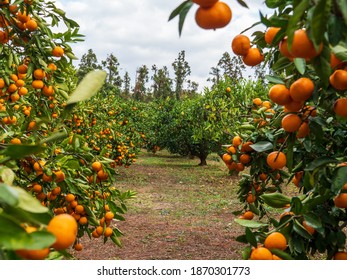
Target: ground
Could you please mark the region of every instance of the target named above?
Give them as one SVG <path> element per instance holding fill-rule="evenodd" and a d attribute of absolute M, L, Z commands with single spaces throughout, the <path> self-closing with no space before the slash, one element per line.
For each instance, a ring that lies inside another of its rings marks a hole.
<path fill-rule="evenodd" d="M 208 161 L 208 166 L 198 166 L 199 160 L 170 155 L 164 151 L 154 154 L 142 151 L 138 162 L 127 169 L 122 168 L 116 186 L 124 191 L 129 189 L 137 191 L 137 197 L 128 203 L 129 212 L 125 215 L 126 222 L 118 222 L 118 226 L 125 235 L 120 239 L 124 247 L 120 248 L 109 242 L 103 245 L 103 240 L 83 238 L 84 251 L 72 253 L 76 259 L 109 260 L 115 259 L 128 260 L 188 260 L 211 259 L 215 260 L 232 259 L 241 259 L 242 245 L 234 239 L 243 232 L 243 229 L 233 221 L 235 217 L 232 212 L 241 208 L 236 199 L 237 177 L 230 177 L 224 164 L 217 156 L 209 156 Z"/>

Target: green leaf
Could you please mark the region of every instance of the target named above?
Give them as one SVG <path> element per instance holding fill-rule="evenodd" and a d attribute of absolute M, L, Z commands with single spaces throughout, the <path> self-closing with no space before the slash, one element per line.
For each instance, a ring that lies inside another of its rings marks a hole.
<path fill-rule="evenodd" d="M 326 156 L 322 157 L 321 157 L 311 162 L 306 166 L 305 171 L 313 171 L 317 168 L 323 166 L 324 166 L 331 163 L 338 163 L 338 161 L 334 158 Z"/>
<path fill-rule="evenodd" d="M 308 213 L 303 215 L 305 222 L 306 220 L 307 225 L 312 227 L 316 229 L 322 228 L 321 218 L 314 213 Z"/>
<path fill-rule="evenodd" d="M 294 58 L 294 64 L 299 73 L 302 75 L 305 73 L 306 67 L 306 63 L 305 59 L 301 58 Z"/>
<path fill-rule="evenodd" d="M 182 3 L 176 8 L 172 11 L 169 17 L 168 21 L 172 20 L 174 18 L 179 15 L 184 7 L 189 3 L 194 4 L 190 1 L 192 0 L 187 0 Z"/>
<path fill-rule="evenodd" d="M 267 7 L 273 9 L 278 7 L 282 5 L 287 1 L 283 0 L 266 0 L 265 2 Z"/>
<path fill-rule="evenodd" d="M 265 77 L 270 83 L 277 84 L 285 84 L 285 83 L 281 77 L 272 75 L 265 75 Z"/>
<path fill-rule="evenodd" d="M 0 204 L 5 204 L 13 206 L 15 206 L 18 204 L 19 200 L 19 195 L 14 188 L 3 183 L 0 183 Z"/>
<path fill-rule="evenodd" d="M 333 179 L 332 190 L 335 192 L 339 191 L 345 185 L 347 181 L 347 167 L 341 167 L 337 170 L 336 174 Z"/>
<path fill-rule="evenodd" d="M 68 135 L 68 134 L 65 128 L 64 127 L 63 131 L 55 132 L 53 134 L 46 138 L 41 141 L 40 144 L 46 143 L 50 143 L 55 142 L 59 140 L 61 140 L 67 137 Z"/>
<path fill-rule="evenodd" d="M 9 217 L 5 215 L 1 214 L 0 215 L 0 247 L 3 247 L 7 249 L 11 249 L 13 250 L 19 248 L 21 248 L 22 244 L 24 244 L 29 241 L 30 237 L 29 236 L 23 228 Z"/>
<path fill-rule="evenodd" d="M 310 24 L 312 37 L 312 41 L 317 49 L 319 45 L 323 40 L 325 31 L 326 31 L 327 27 L 327 23 L 329 19 L 330 10 L 331 10 L 332 1 L 330 0 L 319 0 L 317 4 L 314 5 L 313 10 L 312 17 L 310 17 Z"/>
<path fill-rule="evenodd" d="M 263 223 L 261 222 L 250 220 L 248 220 L 236 218 L 235 220 L 234 218 L 234 221 L 242 226 L 247 227 L 254 228 L 258 228 L 267 226 L 268 224 Z"/>
<path fill-rule="evenodd" d="M 291 211 L 296 214 L 296 215 L 301 214 L 303 206 L 301 200 L 297 197 L 293 197 L 291 200 L 291 204 L 290 202 L 291 207 Z"/>
<path fill-rule="evenodd" d="M 329 78 L 331 73 L 330 58 L 330 51 L 329 47 L 325 46 L 324 46 L 322 51 L 320 55 L 313 60 L 313 64 L 315 71 L 316 69 L 317 74 L 321 79 L 322 84 L 325 88 L 329 86 Z"/>
<path fill-rule="evenodd" d="M 336 3 L 339 7 L 339 9 L 343 17 L 345 24 L 346 26 L 347 24 L 347 2 L 344 0 L 335 0 Z"/>
<path fill-rule="evenodd" d="M 246 227 L 245 231 L 246 235 L 246 238 L 247 240 L 252 246 L 257 247 L 257 242 L 256 238 L 254 234 L 250 229 L 249 227 Z"/>
<path fill-rule="evenodd" d="M 245 1 L 241 0 L 237 0 L 238 3 L 242 6 L 246 8 L 249 8 Z"/>
<path fill-rule="evenodd" d="M 267 194 L 264 194 L 259 197 L 268 205 L 274 208 L 282 208 L 289 204 L 291 202 L 291 198 L 282 194 L 283 193 L 271 193 Z"/>
<path fill-rule="evenodd" d="M 271 252 L 275 255 L 284 260 L 293 260 L 293 259 L 290 254 L 289 254 L 284 251 L 277 249 L 270 249 Z"/>
<path fill-rule="evenodd" d="M 291 49 L 292 41 L 293 41 L 294 31 L 298 29 L 298 24 L 300 21 L 302 17 L 307 10 L 309 6 L 309 0 L 303 0 L 294 8 L 293 15 L 290 17 L 287 28 L 286 33 L 288 37 L 288 46 L 289 50 Z"/>
<path fill-rule="evenodd" d="M 186 4 L 181 11 L 179 15 L 179 34 L 181 37 L 182 32 L 185 19 L 190 9 L 193 4 L 194 3 L 190 2 Z"/>
<path fill-rule="evenodd" d="M 120 241 L 116 235 L 114 234 L 112 234 L 110 238 L 111 238 L 111 239 L 118 247 L 122 247 L 122 245 Z"/>
<path fill-rule="evenodd" d="M 260 141 L 256 143 L 255 143 L 249 146 L 252 147 L 255 151 L 259 152 L 262 152 L 267 151 L 273 149 L 273 144 L 271 142 L 265 141 Z"/>
<path fill-rule="evenodd" d="M 26 242 L 19 248 L 17 249 L 32 249 L 30 250 L 42 249 L 46 248 L 50 246 L 56 241 L 56 237 L 51 233 L 46 231 L 36 231 L 29 234 L 30 240 Z"/>
<path fill-rule="evenodd" d="M 25 211 L 32 213 L 44 213 L 48 212 L 48 208 L 42 206 L 40 202 L 26 191 L 18 187 L 13 187 L 13 189 L 17 192 L 18 196 L 18 202 L 17 207 Z"/>
<path fill-rule="evenodd" d="M 88 100 L 89 99 L 99 91 L 103 85 L 105 81 L 107 74 L 105 71 L 101 70 L 95 70 L 90 72 L 89 72 L 78 85 L 75 91 L 72 93 L 67 102 L 67 105 L 75 104 L 75 103 Z"/>
<path fill-rule="evenodd" d="M 306 239 L 310 239 L 309 240 L 313 238 L 311 234 L 307 232 L 307 231 L 303 226 L 298 220 L 294 220 L 294 223 L 293 228 L 296 233 L 298 233 L 298 234 Z"/>
<path fill-rule="evenodd" d="M 12 159 L 18 159 L 23 158 L 28 155 L 31 155 L 40 153 L 44 151 L 45 149 L 46 148 L 40 145 L 32 145 L 24 144 L 18 145 L 12 144 L 8 144 L 7 146 L 0 154 L 10 157 Z"/>
<path fill-rule="evenodd" d="M 0 166 L 0 178 L 4 183 L 8 185 L 12 185 L 15 178 L 15 173 L 9 168 L 5 166 Z"/>
<path fill-rule="evenodd" d="M 347 61 L 347 45 L 340 43 L 342 44 L 339 44 L 332 48 L 332 52 L 342 61 Z"/>

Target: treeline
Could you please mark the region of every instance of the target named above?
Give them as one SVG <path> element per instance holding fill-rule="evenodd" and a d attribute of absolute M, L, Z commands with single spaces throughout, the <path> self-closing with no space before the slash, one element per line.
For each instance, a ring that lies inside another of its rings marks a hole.
<path fill-rule="evenodd" d="M 154 64 L 151 66 L 143 65 L 138 67 L 135 74 L 127 71 L 122 76 L 120 72 L 121 67 L 117 57 L 112 53 L 107 55 L 106 59 L 100 62 L 92 49 L 89 49 L 87 53 L 82 56 L 76 74 L 79 82 L 89 71 L 97 69 L 104 69 L 107 73 L 107 79 L 105 84 L 105 88 L 116 93 L 121 97 L 128 99 L 131 98 L 140 101 L 146 102 L 157 99 L 165 99 L 168 97 L 179 100 L 185 97 L 192 97 L 199 94 L 198 89 L 199 85 L 197 82 L 190 79 L 191 73 L 191 69 L 184 50 L 180 51 L 177 58 L 171 63 L 171 67 L 166 66 L 160 67 Z M 246 68 L 239 57 L 231 57 L 229 53 L 225 52 L 214 67 L 210 68 L 209 76 L 207 80 L 212 83 L 212 87 L 227 77 L 233 81 L 238 82 L 245 78 Z M 256 80 L 264 80 L 264 70 L 259 68 L 255 67 L 253 77 L 247 77 Z M 133 81 L 130 76 L 136 76 Z"/>

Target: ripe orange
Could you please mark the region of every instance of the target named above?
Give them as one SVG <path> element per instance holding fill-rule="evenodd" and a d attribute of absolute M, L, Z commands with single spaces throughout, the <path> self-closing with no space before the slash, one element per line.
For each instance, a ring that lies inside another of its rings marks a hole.
<path fill-rule="evenodd" d="M 245 153 L 243 152 L 250 152 L 254 151 L 252 147 L 250 146 L 253 145 L 253 142 L 249 141 L 245 142 L 247 143 L 242 144 L 241 151 L 241 152 Z"/>
<path fill-rule="evenodd" d="M 267 163 L 271 168 L 276 169 L 282 169 L 285 165 L 286 167 L 286 156 L 283 152 L 275 151 L 273 152 L 271 152 L 267 157 Z"/>
<path fill-rule="evenodd" d="M 229 146 L 227 150 L 228 152 L 232 154 L 236 154 L 236 152 L 237 152 L 235 147 L 233 146 Z"/>
<path fill-rule="evenodd" d="M 108 227 L 106 227 L 104 232 L 104 236 L 106 237 L 110 237 L 113 233 L 113 232 L 112 228 Z"/>
<path fill-rule="evenodd" d="M 278 32 L 281 28 L 277 27 L 269 27 L 265 33 L 264 38 L 265 40 L 268 45 L 271 45 L 274 38 Z"/>
<path fill-rule="evenodd" d="M 37 22 L 35 20 L 31 19 L 27 21 L 25 25 L 26 27 L 29 31 L 33 31 L 37 30 L 38 26 Z"/>
<path fill-rule="evenodd" d="M 62 57 L 64 54 L 64 50 L 63 48 L 59 46 L 55 46 L 52 51 L 52 55 L 56 57 Z"/>
<path fill-rule="evenodd" d="M 285 105 L 291 102 L 292 100 L 289 90 L 285 85 L 279 84 L 275 84 L 277 85 L 272 86 L 269 91 L 269 98 L 275 103 L 279 105 Z"/>
<path fill-rule="evenodd" d="M 258 48 L 250 48 L 248 52 L 242 59 L 244 63 L 248 66 L 255 66 L 259 64 L 263 61 L 264 57 L 264 54 L 263 56 Z"/>
<path fill-rule="evenodd" d="M 217 2 L 220 0 L 192 0 L 192 2 L 193 2 L 204 8 L 208 8 L 212 6 Z"/>
<path fill-rule="evenodd" d="M 329 80 L 331 85 L 336 89 L 338 90 L 342 90 L 342 91 L 347 89 L 347 72 L 346 70 L 338 69 L 339 70 L 335 70 L 333 74 L 331 75 Z"/>
<path fill-rule="evenodd" d="M 333 259 L 336 260 L 347 260 L 347 252 L 341 251 L 340 252 L 336 252 L 334 255 Z"/>
<path fill-rule="evenodd" d="M 222 160 L 226 163 L 230 163 L 232 160 L 232 158 L 230 154 L 226 153 L 224 155 L 223 153 Z"/>
<path fill-rule="evenodd" d="M 249 192 L 246 198 L 246 201 L 251 204 L 251 203 L 255 202 L 257 198 L 256 197 L 256 196 L 251 193 L 253 192 Z"/>
<path fill-rule="evenodd" d="M 241 154 L 239 159 L 240 163 L 244 164 L 248 164 L 251 160 L 251 159 L 250 155 L 246 154 Z"/>
<path fill-rule="evenodd" d="M 285 237 L 282 233 L 278 232 L 273 232 L 267 236 L 264 242 L 264 244 L 265 248 L 270 249 L 274 249 L 285 250 L 287 247 L 287 241 Z"/>
<path fill-rule="evenodd" d="M 304 102 L 298 101 L 296 101 L 292 100 L 291 102 L 285 105 L 284 104 L 284 108 L 285 112 L 298 112 L 303 106 Z"/>
<path fill-rule="evenodd" d="M 271 252 L 267 248 L 263 247 L 260 247 L 253 249 L 250 256 L 250 260 L 272 260 L 273 258 L 273 256 Z"/>
<path fill-rule="evenodd" d="M 62 214 L 55 216 L 51 219 L 49 223 L 48 222 L 47 230 L 55 235 L 56 239 L 55 243 L 52 246 L 54 249 L 59 250 L 67 249 L 69 247 L 73 244 L 76 238 L 78 226 L 76 221 L 71 215 L 67 214 Z"/>
<path fill-rule="evenodd" d="M 74 249 L 77 251 L 82 251 L 83 249 L 83 245 L 80 243 L 78 243 L 74 245 Z"/>
<path fill-rule="evenodd" d="M 80 225 L 84 225 L 88 224 L 88 218 L 84 216 L 80 218 L 78 222 Z"/>
<path fill-rule="evenodd" d="M 296 114 L 288 114 L 282 118 L 281 124 L 283 129 L 287 132 L 293 132 L 298 131 L 302 123 L 301 118 Z"/>
<path fill-rule="evenodd" d="M 339 68 L 343 63 L 339 58 L 338 59 L 334 53 L 331 53 L 330 60 L 330 65 L 332 69 Z"/>
<path fill-rule="evenodd" d="M 267 101 L 263 101 L 262 103 L 262 107 L 267 107 L 265 108 L 270 109 L 272 106 L 271 102 Z"/>
<path fill-rule="evenodd" d="M 75 213 L 76 213 L 80 214 L 84 212 L 84 206 L 82 205 L 77 205 L 75 208 Z"/>
<path fill-rule="evenodd" d="M 242 215 L 243 219 L 250 220 L 252 220 L 254 217 L 254 213 L 251 211 L 247 211 Z"/>
<path fill-rule="evenodd" d="M 259 98 L 254 98 L 253 100 L 253 104 L 257 106 L 260 106 L 262 104 L 262 100 Z"/>
<path fill-rule="evenodd" d="M 335 101 L 333 109 L 336 114 L 336 115 L 347 118 L 347 97 L 343 97 L 345 98 L 340 98 Z"/>
<path fill-rule="evenodd" d="M 293 83 L 291 84 L 290 89 L 290 95 L 293 100 L 298 102 L 303 101 L 305 101 L 311 97 L 314 91 L 314 84 L 312 80 L 308 78 L 304 77 L 297 80 Z"/>
<path fill-rule="evenodd" d="M 334 203 L 336 207 L 341 208 L 347 208 L 347 193 L 341 193 L 337 195 L 334 199 Z"/>
<path fill-rule="evenodd" d="M 42 89 L 44 86 L 44 84 L 42 80 L 33 80 L 32 85 L 33 88 L 36 89 Z"/>
<path fill-rule="evenodd" d="M 297 138 L 304 138 L 308 135 L 309 135 L 310 130 L 308 122 L 303 122 L 300 126 L 297 132 Z"/>
<path fill-rule="evenodd" d="M 323 46 L 323 44 L 320 45 L 319 50 L 316 50 L 312 42 L 309 38 L 306 31 L 307 30 L 301 29 L 294 31 L 294 35 L 292 45 L 290 51 L 290 53 L 293 57 L 298 58 L 310 59 L 319 55 L 322 50 Z"/>
<path fill-rule="evenodd" d="M 102 163 L 98 161 L 96 161 L 92 163 L 92 169 L 96 172 L 100 171 L 102 168 Z"/>
<path fill-rule="evenodd" d="M 112 220 L 114 217 L 114 213 L 111 212 L 107 212 L 104 217 L 105 217 L 105 220 L 108 221 Z"/>
<path fill-rule="evenodd" d="M 242 141 L 241 137 L 237 135 L 238 136 L 236 136 L 233 138 L 232 143 L 234 147 L 238 147 L 242 142 Z"/>
<path fill-rule="evenodd" d="M 213 29 L 225 27 L 231 20 L 232 16 L 232 12 L 230 8 L 226 3 L 219 1 L 212 6 L 208 8 L 199 7 L 196 12 L 195 16 L 195 20 L 198 26 L 199 26 L 204 29 Z"/>
<path fill-rule="evenodd" d="M 70 193 L 71 194 L 67 194 L 65 197 L 66 202 L 70 203 L 75 200 L 75 196 L 74 195 Z"/>
<path fill-rule="evenodd" d="M 288 46 L 287 38 L 284 38 L 279 44 L 279 50 L 281 54 L 289 59 L 293 59 L 293 57 L 289 51 Z"/>
<path fill-rule="evenodd" d="M 21 140 L 18 138 L 12 138 L 10 141 L 10 143 L 18 145 L 19 144 L 21 144 Z"/>
<path fill-rule="evenodd" d="M 46 75 L 46 74 L 43 69 L 37 68 L 39 69 L 35 69 L 33 73 L 34 78 L 38 80 L 42 80 Z"/>
<path fill-rule="evenodd" d="M 250 40 L 248 36 L 242 34 L 238 34 L 240 35 L 235 36 L 232 42 L 231 46 L 234 53 L 234 54 L 242 56 L 248 55 L 247 54 L 250 48 Z"/>
<path fill-rule="evenodd" d="M 18 66 L 17 69 L 18 73 L 21 74 L 26 74 L 27 72 L 28 66 L 26 64 L 22 64 Z"/>

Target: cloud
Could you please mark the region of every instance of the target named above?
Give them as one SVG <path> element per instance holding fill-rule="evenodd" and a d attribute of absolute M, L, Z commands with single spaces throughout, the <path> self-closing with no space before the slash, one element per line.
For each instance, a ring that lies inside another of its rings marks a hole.
<path fill-rule="evenodd" d="M 72 46 L 77 57 L 81 58 L 89 49 L 93 49 L 99 61 L 104 60 L 108 54 L 114 54 L 119 60 L 122 74 L 128 71 L 131 77 L 135 77 L 136 68 L 146 64 L 149 68 L 154 64 L 161 67 L 166 65 L 172 74 L 171 66 L 181 50 L 186 50 L 186 59 L 191 67 L 192 74 L 190 79 L 198 82 L 201 89 L 206 83 L 211 67 L 215 66 L 224 52 L 231 52 L 230 46 L 232 38 L 248 27 L 259 18 L 259 11 L 262 7 L 262 1 L 253 1 L 251 10 L 242 7 L 235 1 L 226 1 L 230 6 L 233 12 L 233 18 L 230 24 L 225 28 L 216 30 L 203 30 L 196 25 L 194 17 L 198 5 L 193 5 L 187 16 L 182 36 L 178 36 L 178 18 L 168 22 L 168 18 L 172 10 L 180 4 L 182 0 L 169 1 L 159 0 L 126 1 L 116 0 L 93 1 L 89 0 L 79 1 L 60 0 L 56 2 L 66 13 L 68 17 L 73 19 L 80 24 L 80 32 L 86 36 L 84 42 Z M 256 30 L 251 30 L 249 35 Z"/>

